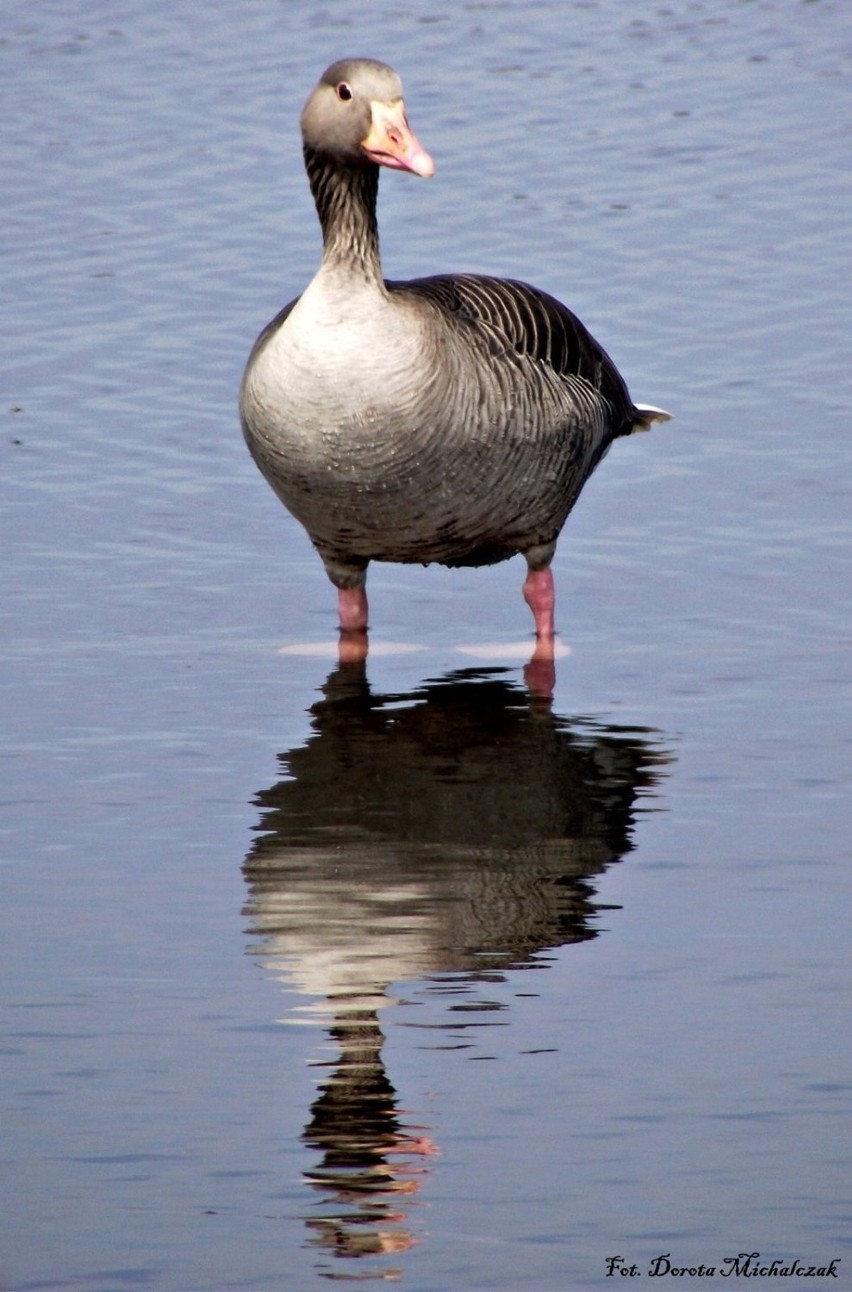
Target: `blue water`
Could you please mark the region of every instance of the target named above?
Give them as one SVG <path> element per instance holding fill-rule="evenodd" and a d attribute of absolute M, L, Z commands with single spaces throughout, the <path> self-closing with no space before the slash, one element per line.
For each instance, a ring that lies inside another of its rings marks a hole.
<path fill-rule="evenodd" d="M 761 1288 L 850 1287 L 849 798 L 850 768 L 850 68 L 852 12 L 842 0 L 419 5 L 358 10 L 343 4 L 9 4 L 0 17 L 3 194 L 0 575 L 2 726 L 2 988 L 0 1287 L 211 1292 L 397 1280 L 413 1291 L 549 1292 L 621 1285 L 607 1258 L 637 1263 L 641 1288 L 656 1257 L 717 1271 L 674 1283 L 730 1288 L 725 1258 L 750 1253 L 831 1273 L 757 1277 Z M 324 65 L 350 52 L 386 59 L 402 73 L 412 124 L 439 166 L 432 182 L 385 174 L 379 206 L 385 267 L 395 277 L 466 268 L 532 280 L 573 306 L 614 356 L 638 399 L 671 408 L 677 420 L 614 446 L 565 528 L 555 564 L 561 646 L 552 700 L 530 694 L 523 671 L 530 629 L 518 562 L 478 572 L 375 566 L 370 573 L 373 649 L 365 669 L 336 667 L 334 595 L 305 537 L 262 482 L 240 442 L 236 384 L 255 333 L 313 274 L 320 241 L 298 154 L 297 111 Z"/>

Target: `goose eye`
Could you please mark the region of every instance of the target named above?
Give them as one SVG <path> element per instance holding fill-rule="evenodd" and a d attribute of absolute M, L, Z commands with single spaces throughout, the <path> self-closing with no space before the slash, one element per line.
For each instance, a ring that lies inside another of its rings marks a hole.
<path fill-rule="evenodd" d="M 342 101 L 348 101 L 352 99 L 353 95 L 350 86 L 345 82 L 340 82 L 336 88 L 337 97 Z"/>

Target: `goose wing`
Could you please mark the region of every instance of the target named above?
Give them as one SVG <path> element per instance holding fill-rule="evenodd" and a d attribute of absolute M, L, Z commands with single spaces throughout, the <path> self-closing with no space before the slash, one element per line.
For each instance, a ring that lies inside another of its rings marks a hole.
<path fill-rule="evenodd" d="M 402 291 L 432 302 L 457 329 L 474 329 L 495 359 L 506 350 L 541 364 L 580 393 L 596 392 L 610 407 L 613 436 L 631 432 L 636 412 L 625 384 L 609 356 L 580 321 L 567 307 L 545 292 L 520 281 L 473 275 L 442 275 L 399 283 L 388 283 L 390 291 Z"/>

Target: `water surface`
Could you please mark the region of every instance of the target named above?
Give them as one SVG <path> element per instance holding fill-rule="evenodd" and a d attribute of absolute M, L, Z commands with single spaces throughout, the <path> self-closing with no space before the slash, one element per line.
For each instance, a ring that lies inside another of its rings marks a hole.
<path fill-rule="evenodd" d="M 337 1279 L 400 1280 L 407 1288 L 557 1291 L 611 1285 L 606 1258 L 695 1265 L 750 1251 L 824 1267 L 839 1258 L 841 1278 L 761 1278 L 761 1287 L 849 1285 L 849 612 L 849 85 L 852 15 L 840 0 L 810 2 L 409 6 L 357 12 L 345 4 L 122 5 L 11 2 L 0 20 L 4 192 L 2 468 L 3 764 L 3 1201 L 0 1284 L 18 1290 L 317 1288 Z M 239 438 L 234 395 L 253 336 L 314 272 L 320 242 L 298 155 L 297 110 L 322 67 L 347 52 L 386 58 L 403 74 L 412 124 L 439 164 L 433 181 L 385 175 L 379 204 L 386 269 L 394 278 L 457 268 L 525 277 L 569 302 L 615 357 L 637 399 L 671 407 L 678 420 L 615 446 L 570 519 L 555 562 L 561 646 L 552 699 L 530 693 L 516 645 L 530 633 L 518 562 L 479 572 L 390 567 L 370 571 L 374 651 L 363 670 L 334 664 L 334 596 L 308 543 L 259 478 Z"/>

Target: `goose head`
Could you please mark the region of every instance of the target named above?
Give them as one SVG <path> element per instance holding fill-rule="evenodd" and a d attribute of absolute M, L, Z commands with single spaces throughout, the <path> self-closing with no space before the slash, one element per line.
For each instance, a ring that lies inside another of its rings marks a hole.
<path fill-rule="evenodd" d="M 305 104 L 301 118 L 302 137 L 306 149 L 325 156 L 342 165 L 353 168 L 370 164 L 408 171 L 423 177 L 434 174 L 434 162 L 420 144 L 408 124 L 400 79 L 390 67 L 372 60 L 348 59 L 335 62 L 326 70 Z"/>

